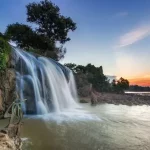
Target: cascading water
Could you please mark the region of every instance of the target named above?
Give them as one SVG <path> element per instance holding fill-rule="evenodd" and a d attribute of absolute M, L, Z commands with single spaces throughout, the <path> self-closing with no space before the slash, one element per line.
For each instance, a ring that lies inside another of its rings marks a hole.
<path fill-rule="evenodd" d="M 54 60 L 43 57 L 36 56 L 24 51 L 17 48 L 13 48 L 15 64 L 16 73 L 17 77 L 17 92 L 19 93 L 20 99 L 27 99 L 27 100 L 23 105 L 24 112 L 30 114 L 46 114 L 50 112 L 60 112 L 64 110 L 78 107 L 77 101 L 78 99 L 75 84 L 74 77 L 72 71 L 64 66 L 55 61 Z"/>

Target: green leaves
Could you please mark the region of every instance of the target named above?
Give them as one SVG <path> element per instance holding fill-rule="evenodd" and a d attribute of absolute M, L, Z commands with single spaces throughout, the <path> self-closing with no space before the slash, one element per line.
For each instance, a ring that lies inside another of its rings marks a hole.
<path fill-rule="evenodd" d="M 38 27 L 36 30 L 38 33 L 39 34 L 47 36 L 49 39 L 55 42 L 58 41 L 63 44 L 71 39 L 67 36 L 70 30 L 73 31 L 76 29 L 76 25 L 72 20 L 70 17 L 66 17 L 60 14 L 60 10 L 59 7 L 54 4 L 51 1 L 45 0 L 38 3 L 30 3 L 30 4 L 26 6 L 27 10 L 27 21 L 33 23 L 34 23 L 39 26 Z"/>
<path fill-rule="evenodd" d="M 29 48 L 30 44 L 31 43 L 34 32 L 32 30 L 29 26 L 17 23 L 13 23 L 15 24 L 8 25 L 7 29 L 5 33 L 5 34 L 8 38 L 9 39 L 16 42 L 17 45 L 22 48 Z"/>
<path fill-rule="evenodd" d="M 5 53 L 0 53 L 0 71 L 4 70 L 6 67 L 6 60 Z"/>
<path fill-rule="evenodd" d="M 0 37 L 0 71 L 6 70 L 4 69 L 6 68 L 9 55 L 10 51 L 11 51 L 11 47 L 9 45 L 7 41 Z"/>
<path fill-rule="evenodd" d="M 69 68 L 75 73 L 77 81 L 77 85 L 81 85 L 80 83 L 78 84 L 79 81 L 83 82 L 87 81 L 86 83 L 87 85 L 87 82 L 91 83 L 93 85 L 94 89 L 96 89 L 98 91 L 102 92 L 106 91 L 105 92 L 110 90 L 110 86 L 109 82 L 107 78 L 103 73 L 103 69 L 102 66 L 98 67 L 95 67 L 95 66 L 91 64 L 87 64 L 86 66 L 78 65 L 70 63 L 69 64 L 65 64 L 65 66 L 67 66 Z M 86 81 L 80 81 L 84 79 Z M 79 79 L 77 78 L 81 78 L 81 80 Z"/>

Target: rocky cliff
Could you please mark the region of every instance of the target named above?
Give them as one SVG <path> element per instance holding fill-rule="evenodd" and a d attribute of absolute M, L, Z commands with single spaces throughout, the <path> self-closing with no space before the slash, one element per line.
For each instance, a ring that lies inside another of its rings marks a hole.
<path fill-rule="evenodd" d="M 8 67 L 7 69 L 6 67 L 6 70 L 2 72 L 0 72 L 0 118 L 2 117 L 5 111 L 12 102 L 14 101 L 15 97 L 15 90 L 16 88 L 15 77 L 16 79 L 15 75 L 15 71 L 12 67 Z"/>

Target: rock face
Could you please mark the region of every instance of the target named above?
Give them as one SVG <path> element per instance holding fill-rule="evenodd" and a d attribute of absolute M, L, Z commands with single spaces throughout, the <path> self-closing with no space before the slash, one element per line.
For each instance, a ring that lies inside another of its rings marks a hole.
<path fill-rule="evenodd" d="M 9 68 L 4 72 L 0 72 L 0 118 L 4 112 L 13 101 L 14 101 L 15 97 L 15 91 L 16 87 L 15 78 L 16 78 L 15 74 L 15 70 L 13 68 Z"/>

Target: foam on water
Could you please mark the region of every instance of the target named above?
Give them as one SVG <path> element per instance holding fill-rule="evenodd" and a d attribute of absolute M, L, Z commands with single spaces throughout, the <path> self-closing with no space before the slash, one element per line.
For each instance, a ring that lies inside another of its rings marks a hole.
<path fill-rule="evenodd" d="M 26 118 L 33 119 L 41 119 L 46 122 L 46 123 L 50 121 L 51 122 L 55 122 L 59 124 L 63 123 L 64 122 L 69 122 L 67 123 L 71 122 L 86 121 L 102 121 L 99 117 L 94 114 L 92 114 L 87 111 L 74 109 L 75 110 L 71 109 L 73 110 L 68 110 L 58 113 L 55 112 L 43 115 L 32 115 L 34 116 L 30 115 L 26 116 Z"/>

